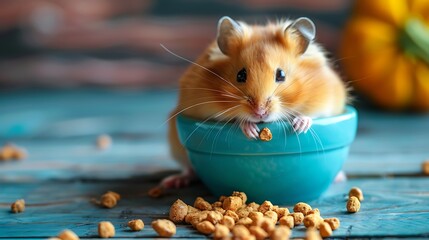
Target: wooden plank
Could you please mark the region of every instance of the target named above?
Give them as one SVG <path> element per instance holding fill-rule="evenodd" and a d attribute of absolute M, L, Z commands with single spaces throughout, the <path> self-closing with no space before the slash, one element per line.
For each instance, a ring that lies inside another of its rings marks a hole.
<path fill-rule="evenodd" d="M 168 113 L 174 108 L 177 90 L 172 89 L 167 91 L 143 91 L 143 92 L 103 90 L 55 91 L 46 90 L 38 92 L 33 91 L 11 92 L 0 92 L 0 111 L 2 115 L 0 122 L 0 141 L 23 138 L 33 138 L 90 136 L 105 133 L 123 133 L 136 134 L 149 132 L 158 134 L 160 130 L 165 131 L 165 125 L 161 124 L 167 119 Z"/>
<path fill-rule="evenodd" d="M 174 170 L 179 168 L 176 162 L 170 159 L 168 147 L 165 143 L 159 140 L 129 141 L 114 140 L 113 144 L 111 148 L 103 151 L 96 149 L 93 139 L 86 138 L 69 141 L 53 140 L 44 140 L 36 142 L 28 141 L 16 141 L 19 146 L 25 146 L 29 153 L 29 158 L 21 161 L 0 162 L 0 180 L 19 181 L 28 181 L 58 179 L 126 179 L 133 176 L 143 175 L 159 171 Z"/>
<path fill-rule="evenodd" d="M 0 194 L 0 238 L 11 237 L 46 237 L 55 235 L 64 228 L 70 228 L 81 236 L 91 238 L 96 236 L 96 227 L 98 222 L 104 220 L 112 221 L 117 229 L 117 237 L 127 238 L 134 237 L 146 237 L 151 238 L 156 236 L 150 226 L 151 221 L 158 218 L 166 218 L 171 203 L 180 198 L 191 205 L 196 196 L 202 196 L 211 201 L 215 200 L 203 185 L 197 184 L 190 188 L 169 191 L 165 197 L 158 199 L 152 199 L 146 196 L 146 191 L 157 182 L 161 175 L 152 175 L 151 178 L 131 179 L 126 181 L 66 182 L 57 181 L 53 182 L 25 183 L 1 183 L 2 187 Z M 320 209 L 324 217 L 338 217 L 341 221 L 341 226 L 332 236 L 337 237 L 429 237 L 429 178 L 401 178 L 397 179 L 354 179 L 347 182 L 333 185 L 323 197 L 309 204 Z M 361 187 L 365 195 L 360 212 L 353 214 L 347 214 L 345 210 L 346 200 L 345 196 L 352 185 Z M 97 197 L 107 190 L 117 191 L 122 194 L 123 199 L 119 202 L 118 206 L 112 209 L 103 209 L 92 204 L 90 200 Z M 13 214 L 9 212 L 9 203 L 19 198 L 26 199 L 28 206 L 25 212 L 20 214 Z M 126 227 L 126 221 L 134 218 L 142 218 L 147 226 L 142 232 L 130 232 Z M 178 224 L 178 234 L 174 237 L 183 238 L 199 238 L 203 237 L 188 226 Z M 305 229 L 301 226 L 293 231 L 293 237 L 302 237 Z"/>

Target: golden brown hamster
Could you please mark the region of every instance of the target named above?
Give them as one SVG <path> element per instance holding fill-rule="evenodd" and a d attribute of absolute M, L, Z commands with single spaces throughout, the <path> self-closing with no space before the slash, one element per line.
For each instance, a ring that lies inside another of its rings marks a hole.
<path fill-rule="evenodd" d="M 243 22 L 237 22 L 229 17 L 222 17 L 218 23 L 217 37 L 196 61 L 191 65 L 180 79 L 179 98 L 177 107 L 171 114 L 169 122 L 169 137 L 171 152 L 174 158 L 184 166 L 183 174 L 168 177 L 161 183 L 166 187 L 180 187 L 188 184 L 195 176 L 191 167 L 185 150 L 179 141 L 177 131 L 175 118 L 179 113 L 194 118 L 202 120 L 229 121 L 237 123 L 248 138 L 257 139 L 259 130 L 256 124 L 260 122 L 270 122 L 282 119 L 289 122 L 297 134 L 304 133 L 311 127 L 313 118 L 336 115 L 343 111 L 347 100 L 347 89 L 336 72 L 332 68 L 322 48 L 314 42 L 315 34 L 315 27 L 312 21 L 308 18 L 280 21 L 263 25 L 249 25 Z"/>

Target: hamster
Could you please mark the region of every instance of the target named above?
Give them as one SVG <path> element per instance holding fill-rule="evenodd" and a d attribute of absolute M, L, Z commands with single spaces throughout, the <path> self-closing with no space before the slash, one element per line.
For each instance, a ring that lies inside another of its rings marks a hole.
<path fill-rule="evenodd" d="M 178 107 L 170 114 L 168 136 L 172 156 L 185 168 L 181 174 L 167 177 L 161 183 L 165 188 L 187 186 L 195 177 L 184 148 L 179 142 L 176 125 L 176 115 L 181 114 L 201 120 L 234 121 L 239 124 L 242 131 L 249 139 L 257 139 L 259 130 L 256 124 L 260 122 L 271 122 L 281 119 L 288 120 L 297 134 L 307 132 L 311 126 L 313 118 L 331 116 L 341 113 L 344 109 L 347 99 L 347 89 L 337 73 L 332 68 L 321 47 L 314 42 L 315 34 L 315 25 L 309 18 L 302 18 L 269 23 L 263 26 L 257 25 L 249 25 L 243 22 L 238 22 L 228 17 L 222 17 L 218 23 L 216 40 L 212 42 L 194 64 L 189 67 L 180 80 Z"/>

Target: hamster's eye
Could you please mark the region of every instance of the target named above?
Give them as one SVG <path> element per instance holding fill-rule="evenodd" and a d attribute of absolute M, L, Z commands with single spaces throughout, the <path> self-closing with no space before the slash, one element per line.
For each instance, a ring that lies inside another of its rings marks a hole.
<path fill-rule="evenodd" d="M 284 71 L 281 69 L 277 69 L 276 74 L 276 80 L 274 81 L 279 82 L 284 82 L 285 80 L 285 76 L 286 76 Z"/>
<path fill-rule="evenodd" d="M 241 69 L 237 74 L 237 82 L 244 83 L 242 82 L 246 82 L 247 76 L 247 72 L 245 68 Z"/>

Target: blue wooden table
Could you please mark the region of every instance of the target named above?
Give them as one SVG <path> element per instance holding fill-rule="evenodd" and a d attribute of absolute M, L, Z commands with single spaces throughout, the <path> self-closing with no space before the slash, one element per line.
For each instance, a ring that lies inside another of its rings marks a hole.
<path fill-rule="evenodd" d="M 211 200 L 215 200 L 200 182 L 186 189 L 168 191 L 163 198 L 154 199 L 147 196 L 147 191 L 158 183 L 161 178 L 179 169 L 178 165 L 169 157 L 166 139 L 166 125 L 162 124 L 176 102 L 177 90 L 156 91 L 58 90 L 26 91 L 0 92 L 0 143 L 12 142 L 27 149 L 30 157 L 22 161 L 0 162 L 0 239 L 13 238 L 45 238 L 55 236 L 63 229 L 71 229 L 82 238 L 97 238 L 97 222 L 108 220 L 115 225 L 117 238 L 156 237 L 156 233 L 150 228 L 150 222 L 157 218 L 165 218 L 172 202 L 179 198 L 191 204 L 197 195 Z M 421 163 L 429 157 L 429 116 L 392 114 L 360 109 L 360 116 L 358 134 L 344 168 L 349 178 L 346 182 L 333 184 L 323 197 L 310 203 L 326 216 L 338 217 L 341 221 L 341 227 L 333 233 L 335 238 L 429 238 L 429 178 L 421 175 Z M 359 213 L 350 215 L 345 212 L 345 197 L 349 189 L 354 186 L 360 187 L 366 195 Z M 116 208 L 103 210 L 90 202 L 108 190 L 118 191 L 123 197 Z M 109 134 L 113 139 L 113 146 L 104 152 L 96 148 L 94 142 L 99 134 Z M 187 225 L 178 225 L 177 238 L 205 238 Z M 126 226 L 127 220 L 141 217 L 147 226 L 140 232 L 130 232 Z M 25 213 L 15 214 L 10 213 L 10 204 L 21 197 L 25 199 L 27 206 Z M 293 230 L 293 237 L 304 237 L 304 227 Z"/>

